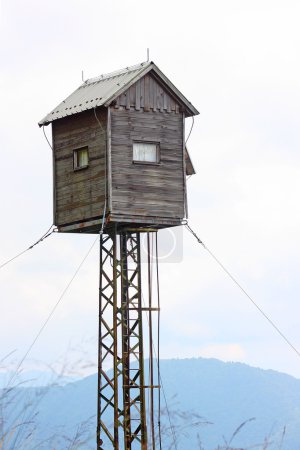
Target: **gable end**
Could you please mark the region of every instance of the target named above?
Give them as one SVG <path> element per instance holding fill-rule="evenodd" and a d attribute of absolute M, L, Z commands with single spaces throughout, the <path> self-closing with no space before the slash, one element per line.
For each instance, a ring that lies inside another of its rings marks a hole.
<path fill-rule="evenodd" d="M 114 100 L 113 105 L 115 109 L 126 109 L 128 110 L 133 109 L 137 111 L 141 110 L 159 112 L 178 113 L 183 110 L 183 107 L 173 95 L 150 73 L 148 73 L 137 81 Z"/>

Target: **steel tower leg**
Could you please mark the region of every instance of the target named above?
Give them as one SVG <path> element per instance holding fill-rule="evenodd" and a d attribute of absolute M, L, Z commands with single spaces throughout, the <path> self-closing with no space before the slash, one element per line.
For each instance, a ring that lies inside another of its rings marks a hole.
<path fill-rule="evenodd" d="M 115 230 L 109 235 L 101 236 L 100 249 L 99 336 L 98 403 L 97 438 L 97 450 L 148 450 L 146 407 L 145 390 L 150 388 L 151 402 L 150 408 L 153 412 L 153 376 L 149 376 L 150 385 L 145 386 L 143 328 L 143 312 L 151 313 L 159 308 L 153 308 L 150 301 L 147 307 L 142 305 L 142 299 L 141 248 L 139 231 L 119 231 Z M 150 365 L 153 371 L 152 350 L 152 330 L 151 334 L 149 357 Z M 151 449 L 155 449 L 155 440 L 153 432 Z"/>
<path fill-rule="evenodd" d="M 120 235 L 121 245 L 121 268 L 122 296 L 121 300 L 122 306 L 122 344 L 123 366 L 123 397 L 124 419 L 124 434 L 125 450 L 130 450 L 134 442 L 139 441 L 141 450 L 147 450 L 146 412 L 145 403 L 144 358 L 143 353 L 143 335 L 142 312 L 141 285 L 140 237 L 139 233 L 133 234 L 124 233 Z"/>
<path fill-rule="evenodd" d="M 119 376 L 122 372 L 122 356 L 119 351 L 118 346 L 118 329 L 121 328 L 121 317 L 118 307 L 117 297 L 118 289 L 118 279 L 120 276 L 120 272 L 118 268 L 117 249 L 117 235 L 115 231 L 112 235 L 102 235 L 100 238 L 100 275 L 99 298 L 99 336 L 98 359 L 98 376 L 97 441 L 97 450 L 104 450 L 109 446 L 116 450 L 120 450 L 119 441 L 119 424 L 121 420 L 122 412 L 119 407 Z"/>

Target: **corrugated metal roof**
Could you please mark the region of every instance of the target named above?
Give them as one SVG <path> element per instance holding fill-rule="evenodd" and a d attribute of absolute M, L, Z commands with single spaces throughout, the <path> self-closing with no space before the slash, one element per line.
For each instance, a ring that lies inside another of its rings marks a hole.
<path fill-rule="evenodd" d="M 107 106 L 119 95 L 145 74 L 152 69 L 174 93 L 188 109 L 190 115 L 195 115 L 199 113 L 187 100 L 158 68 L 153 62 L 145 62 L 143 63 L 87 80 L 76 90 L 55 108 L 39 122 L 39 126 L 47 125 L 55 120 L 103 105 Z"/>

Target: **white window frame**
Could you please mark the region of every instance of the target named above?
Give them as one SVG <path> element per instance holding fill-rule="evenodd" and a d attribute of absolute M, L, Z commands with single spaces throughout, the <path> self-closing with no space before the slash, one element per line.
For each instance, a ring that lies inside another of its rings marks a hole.
<path fill-rule="evenodd" d="M 160 144 L 159 142 L 147 141 L 134 141 L 132 147 L 132 151 L 133 163 L 136 164 L 156 165 L 160 164 Z M 135 152 L 134 148 L 136 144 L 137 145 L 140 144 L 145 144 L 145 145 L 149 144 L 153 146 L 154 144 L 156 148 L 156 156 L 155 161 L 149 161 L 137 159 L 135 157 Z"/>
<path fill-rule="evenodd" d="M 89 165 L 89 151 L 88 146 L 83 147 L 79 148 L 73 150 L 73 167 L 74 171 L 81 170 L 87 168 Z M 81 165 L 79 163 L 79 153 L 82 151 L 86 151 L 87 155 L 87 164 Z"/>

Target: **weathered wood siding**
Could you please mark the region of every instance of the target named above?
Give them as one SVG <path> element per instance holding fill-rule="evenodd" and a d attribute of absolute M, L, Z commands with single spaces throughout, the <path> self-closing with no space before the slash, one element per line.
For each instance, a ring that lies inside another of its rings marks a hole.
<path fill-rule="evenodd" d="M 54 215 L 55 225 L 59 226 L 75 222 L 86 221 L 94 218 L 99 217 L 103 214 L 105 185 L 105 167 L 106 133 L 107 113 L 107 109 L 98 109 L 97 115 L 102 125 L 101 128 L 95 117 L 94 111 L 88 111 L 69 117 L 54 121 L 52 126 L 53 136 L 54 160 Z M 80 170 L 74 171 L 73 166 L 73 150 L 88 146 L 89 152 L 89 167 Z"/>
<path fill-rule="evenodd" d="M 118 97 L 115 101 L 115 109 L 122 108 L 129 110 L 133 108 L 138 111 L 140 110 L 149 111 L 158 111 L 162 112 L 166 111 L 169 113 L 174 112 L 179 113 L 180 107 L 171 94 L 156 80 L 154 76 L 150 74 L 147 74 L 134 84 L 125 92 Z"/>
<path fill-rule="evenodd" d="M 111 201 L 112 213 L 131 217 L 144 216 L 156 217 L 159 225 L 159 218 L 184 218 L 184 186 L 183 163 L 183 116 L 177 104 L 169 110 L 153 108 L 148 111 L 144 109 L 136 110 L 135 106 L 128 108 L 121 105 L 122 101 L 118 104 L 111 108 L 111 187 L 112 197 Z M 159 142 L 160 146 L 160 161 L 158 165 L 133 163 L 133 152 L 132 145 L 134 141 Z"/>

